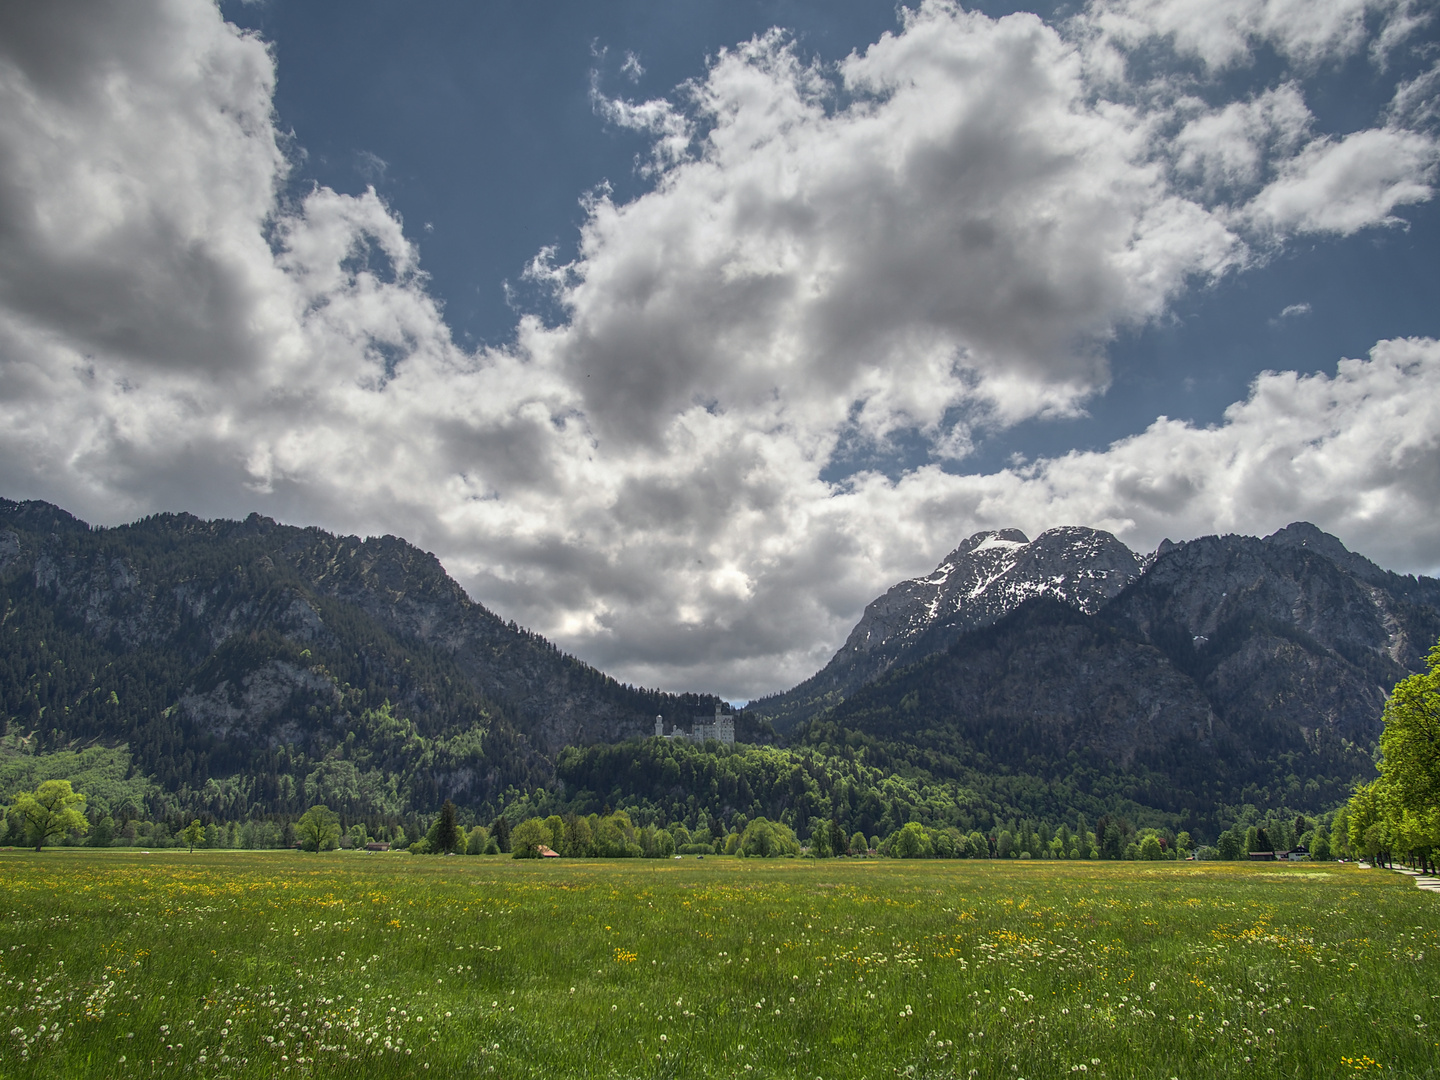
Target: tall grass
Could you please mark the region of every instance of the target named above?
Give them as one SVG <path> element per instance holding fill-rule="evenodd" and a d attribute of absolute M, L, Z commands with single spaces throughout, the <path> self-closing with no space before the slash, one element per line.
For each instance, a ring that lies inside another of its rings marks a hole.
<path fill-rule="evenodd" d="M 1436 1076 L 1440 1052 L 1440 901 L 1397 875 L 1345 866 L 1151 863 L 804 861 L 543 862 L 399 855 L 65 850 L 0 853 L 0 1077 L 378 1077 L 1005 1077 Z"/>

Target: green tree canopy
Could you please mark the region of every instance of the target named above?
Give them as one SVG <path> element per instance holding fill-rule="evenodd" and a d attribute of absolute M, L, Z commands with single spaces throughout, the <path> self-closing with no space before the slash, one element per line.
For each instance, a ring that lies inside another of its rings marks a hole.
<path fill-rule="evenodd" d="M 38 853 L 48 841 L 75 831 L 82 833 L 88 832 L 88 823 L 82 812 L 86 799 L 86 795 L 73 791 L 70 780 L 54 779 L 41 782 L 33 793 L 23 793 L 17 797 L 11 809 L 11 814 L 17 816 L 30 843 L 34 844 Z"/>
<path fill-rule="evenodd" d="M 811 852 L 817 858 L 828 858 L 833 854 L 832 850 L 829 826 L 827 822 L 821 821 L 813 827 L 811 839 Z"/>
<path fill-rule="evenodd" d="M 552 837 L 544 819 L 536 817 L 528 819 L 515 826 L 510 836 L 510 842 L 514 858 L 538 858 L 540 854 L 539 849 L 541 845 L 551 847 Z"/>
<path fill-rule="evenodd" d="M 474 825 L 466 835 L 465 854 L 470 855 L 478 855 L 483 854 L 488 836 L 488 831 L 482 825 Z"/>
<path fill-rule="evenodd" d="M 1396 685 L 1385 706 L 1380 744 L 1382 755 L 1380 770 L 1387 793 L 1400 810 L 1423 815 L 1440 807 L 1440 642 L 1428 654 L 1426 672 L 1410 676 Z"/>
<path fill-rule="evenodd" d="M 738 853 L 744 856 L 769 857 L 799 855 L 799 844 L 790 828 L 782 823 L 769 821 L 762 816 L 748 823 L 738 845 Z"/>
<path fill-rule="evenodd" d="M 437 820 L 433 846 L 436 853 L 450 853 L 462 850 L 463 840 L 461 831 L 457 823 L 456 809 L 452 801 L 447 798 L 442 805 L 440 814 Z"/>
<path fill-rule="evenodd" d="M 590 821 L 584 817 L 570 815 L 565 822 L 565 834 L 560 854 L 575 857 L 589 856 L 594 854 L 594 836 Z"/>
<path fill-rule="evenodd" d="M 296 826 L 296 832 L 304 849 L 317 852 L 332 849 L 339 843 L 340 827 L 336 816 L 324 803 L 310 807 L 301 817 Z"/>
<path fill-rule="evenodd" d="M 890 853 L 894 858 L 929 858 L 932 854 L 931 836 L 919 823 L 911 822 L 903 826 L 892 839 Z"/>
<path fill-rule="evenodd" d="M 1370 783 L 1357 787 L 1345 811 L 1347 847 L 1372 859 L 1389 857 L 1388 852 L 1406 852 L 1427 867 L 1440 846 L 1440 642 L 1427 656 L 1427 670 L 1399 681 L 1386 702 L 1380 739 L 1379 777 Z"/>

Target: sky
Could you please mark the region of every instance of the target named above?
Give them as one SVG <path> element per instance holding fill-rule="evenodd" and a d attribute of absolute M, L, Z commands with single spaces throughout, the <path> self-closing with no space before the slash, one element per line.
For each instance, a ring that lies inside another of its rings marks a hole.
<path fill-rule="evenodd" d="M 1138 551 L 1209 533 L 1263 534 L 1308 519 L 1393 571 L 1435 574 L 1440 560 L 1440 4 L 1415 0 L 1106 0 L 1032 8 L 923 2 L 429 3 L 135 2 L 0 6 L 0 496 L 51 500 L 96 525 L 167 511 L 236 519 L 252 512 L 356 536 L 396 534 L 436 554 L 472 597 L 626 682 L 747 699 L 791 687 L 826 663 L 871 599 L 898 580 L 926 572 L 975 530 L 1080 524 L 1110 531 Z"/>

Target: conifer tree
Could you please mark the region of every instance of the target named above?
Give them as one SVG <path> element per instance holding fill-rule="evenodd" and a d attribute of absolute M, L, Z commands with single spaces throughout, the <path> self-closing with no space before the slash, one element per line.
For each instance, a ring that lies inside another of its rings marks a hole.
<path fill-rule="evenodd" d="M 438 853 L 449 853 L 461 850 L 461 834 L 456 822 L 456 809 L 452 801 L 447 798 L 444 802 L 441 809 L 436 836 L 436 846 Z"/>

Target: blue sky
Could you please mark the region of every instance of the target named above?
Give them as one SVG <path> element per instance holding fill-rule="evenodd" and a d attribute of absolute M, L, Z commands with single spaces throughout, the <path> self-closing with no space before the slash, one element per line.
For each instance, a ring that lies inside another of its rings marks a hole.
<path fill-rule="evenodd" d="M 436 553 L 473 596 L 626 680 L 745 698 L 787 687 L 823 665 L 870 599 L 898 578 L 923 572 L 976 529 L 1084 524 L 1111 530 L 1136 549 L 1211 532 L 1266 533 L 1303 517 L 1397 571 L 1440 568 L 1440 212 L 1432 193 L 1440 161 L 1437 5 L 1403 0 L 1109 0 L 1049 7 L 787 3 L 554 4 L 152 3 L 88 8 L 78 19 L 10 9 L 0 36 L 0 495 L 50 499 L 99 524 L 169 509 L 233 518 L 251 512 L 357 534 L 396 533 Z"/>

